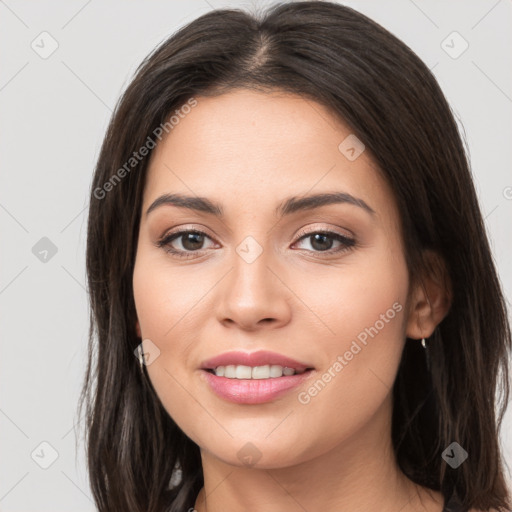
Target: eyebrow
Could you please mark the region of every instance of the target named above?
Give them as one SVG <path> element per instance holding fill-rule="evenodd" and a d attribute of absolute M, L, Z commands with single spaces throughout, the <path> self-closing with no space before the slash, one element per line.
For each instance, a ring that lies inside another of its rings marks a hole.
<path fill-rule="evenodd" d="M 276 209 L 276 214 L 280 217 L 287 216 L 299 211 L 311 210 L 322 206 L 334 204 L 348 204 L 361 208 L 373 216 L 375 212 L 364 200 L 355 197 L 350 194 L 343 192 L 333 192 L 331 193 L 320 193 L 307 196 L 292 196 L 283 201 Z M 146 216 L 154 210 L 163 205 L 171 205 L 210 214 L 220 218 L 224 218 L 224 212 L 222 206 L 204 197 L 196 197 L 179 194 L 163 194 L 153 201 L 146 212 Z"/>

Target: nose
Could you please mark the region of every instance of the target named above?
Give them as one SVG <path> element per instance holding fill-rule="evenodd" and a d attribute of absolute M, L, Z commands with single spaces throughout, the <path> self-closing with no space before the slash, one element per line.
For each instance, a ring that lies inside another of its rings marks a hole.
<path fill-rule="evenodd" d="M 291 301 L 293 294 L 286 284 L 287 278 L 285 268 L 272 255 L 270 249 L 266 249 L 252 261 L 243 254 L 234 253 L 232 268 L 219 287 L 218 292 L 216 311 L 217 319 L 226 326 L 236 326 L 247 331 L 252 331 L 264 328 L 274 328 L 284 326 L 291 320 Z"/>

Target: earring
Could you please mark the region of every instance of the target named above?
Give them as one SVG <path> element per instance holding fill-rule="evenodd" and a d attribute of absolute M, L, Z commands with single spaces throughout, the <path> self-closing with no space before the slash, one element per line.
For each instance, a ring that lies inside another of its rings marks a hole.
<path fill-rule="evenodd" d="M 138 352 L 138 357 L 140 368 L 141 373 L 143 374 L 144 360 L 144 356 L 143 352 L 142 341 L 137 348 Z"/>
<path fill-rule="evenodd" d="M 425 338 L 422 338 L 421 343 L 421 344 L 423 347 L 425 352 L 425 356 L 426 360 L 427 370 L 430 371 L 430 359 L 429 350 L 427 346 Z"/>

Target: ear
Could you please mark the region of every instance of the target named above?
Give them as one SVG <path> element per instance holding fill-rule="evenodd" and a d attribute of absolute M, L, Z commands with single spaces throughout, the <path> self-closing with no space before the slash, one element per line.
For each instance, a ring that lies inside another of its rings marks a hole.
<path fill-rule="evenodd" d="M 138 337 L 141 338 L 141 333 L 139 321 L 137 319 L 135 327 L 136 328 L 136 332 Z"/>
<path fill-rule="evenodd" d="M 429 338 L 437 326 L 449 312 L 453 297 L 451 280 L 444 261 L 439 254 L 431 250 L 424 251 L 425 267 L 424 274 L 417 279 L 411 294 L 406 333 L 407 337 L 414 339 Z"/>

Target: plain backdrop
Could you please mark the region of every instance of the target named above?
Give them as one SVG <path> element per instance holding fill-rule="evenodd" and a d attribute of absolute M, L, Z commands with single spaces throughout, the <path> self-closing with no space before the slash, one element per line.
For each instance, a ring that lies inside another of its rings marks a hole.
<path fill-rule="evenodd" d="M 0 512 L 94 511 L 81 444 L 75 451 L 76 405 L 85 367 L 89 304 L 85 287 L 85 239 L 90 181 L 104 132 L 115 104 L 139 63 L 153 48 L 181 26 L 214 8 L 264 6 L 269 2 L 205 0 L 167 1 L 118 0 L 114 1 L 74 0 L 65 2 L 0 0 L 0 132 L 1 167 L 0 206 L 1 245 L 0 260 L 1 353 L 0 362 Z M 433 70 L 466 134 L 475 180 L 499 273 L 509 304 L 512 293 L 512 175 L 511 171 L 512 111 L 512 3 L 508 0 L 455 1 L 411 0 L 368 0 L 344 2 L 374 19 L 409 45 Z M 507 463 L 512 466 L 512 412 L 509 408 L 503 428 L 502 442 Z"/>

